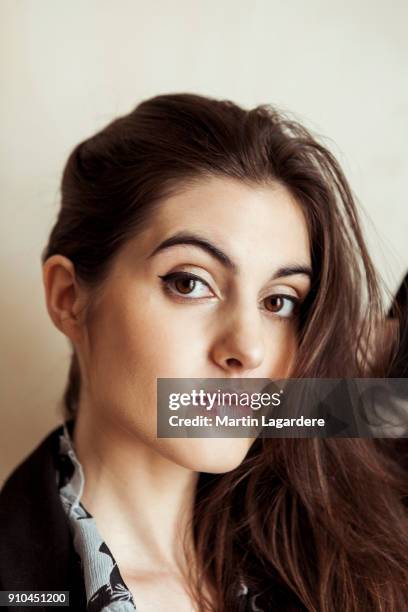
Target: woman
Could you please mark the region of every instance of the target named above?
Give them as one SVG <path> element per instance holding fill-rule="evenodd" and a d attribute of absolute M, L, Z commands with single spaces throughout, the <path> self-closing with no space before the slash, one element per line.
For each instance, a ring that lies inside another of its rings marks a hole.
<path fill-rule="evenodd" d="M 372 439 L 157 438 L 156 433 L 156 378 L 216 378 L 351 377 L 388 375 L 391 357 L 374 361 L 370 347 L 374 330 L 385 317 L 375 272 L 365 246 L 352 193 L 336 160 L 305 128 L 266 105 L 247 111 L 232 103 L 185 93 L 153 97 L 74 148 L 63 174 L 61 210 L 43 254 L 43 275 L 48 312 L 55 326 L 70 339 L 73 353 L 64 402 L 64 421 L 9 480 L 2 493 L 1 518 L 10 525 L 2 540 L 1 588 L 70 589 L 73 610 L 207 610 L 235 612 L 239 610 L 402 611 L 408 600 L 406 476 L 390 446 Z M 25 507 L 17 513 L 27 539 L 33 538 L 47 570 L 25 565 L 25 577 L 13 582 L 10 559 L 23 564 L 24 542 L 19 539 L 17 560 L 10 535 L 17 520 L 10 518 L 23 491 L 26 504 L 42 504 L 50 536 L 32 519 L 27 530 Z M 47 503 L 37 501 L 39 480 Z"/>

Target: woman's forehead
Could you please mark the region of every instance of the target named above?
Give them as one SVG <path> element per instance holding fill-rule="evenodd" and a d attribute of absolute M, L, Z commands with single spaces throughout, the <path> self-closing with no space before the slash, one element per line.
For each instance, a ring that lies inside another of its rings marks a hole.
<path fill-rule="evenodd" d="M 281 267 L 310 267 L 310 248 L 307 226 L 301 209 L 290 193 L 279 185 L 267 187 L 252 187 L 232 179 L 214 179 L 211 183 L 207 182 L 182 191 L 173 196 L 163 200 L 143 232 L 130 241 L 129 254 L 133 262 L 137 259 L 149 263 L 155 256 L 167 261 L 196 255 L 203 261 L 219 261 L 227 268 L 240 272 L 255 267 L 269 270 L 268 274 Z"/>
<path fill-rule="evenodd" d="M 301 208 L 286 188 L 276 183 L 266 186 L 250 186 L 235 179 L 217 177 L 189 187 L 162 201 L 155 211 L 145 233 L 145 246 L 154 249 L 163 241 L 168 240 L 173 236 L 185 233 L 197 235 L 220 246 L 223 250 L 249 257 L 260 251 L 270 252 L 293 253 L 304 258 L 308 257 L 310 249 L 307 225 Z"/>

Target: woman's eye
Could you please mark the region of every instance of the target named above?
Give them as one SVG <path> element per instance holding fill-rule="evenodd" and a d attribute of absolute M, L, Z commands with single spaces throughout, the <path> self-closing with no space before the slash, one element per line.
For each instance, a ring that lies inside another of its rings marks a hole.
<path fill-rule="evenodd" d="M 160 277 L 165 286 L 165 289 L 173 294 L 190 298 L 197 298 L 213 296 L 214 295 L 207 283 L 199 277 L 191 274 L 178 272 L 174 272 Z"/>
<path fill-rule="evenodd" d="M 276 314 L 280 317 L 284 318 L 288 318 L 292 317 L 296 314 L 299 304 L 299 300 L 292 296 L 282 295 L 276 294 L 270 296 L 263 301 L 270 306 L 265 306 L 268 311 Z"/>
<path fill-rule="evenodd" d="M 174 272 L 169 274 L 159 276 L 167 292 L 178 297 L 184 297 L 188 299 L 193 299 L 209 297 L 215 296 L 209 285 L 202 279 L 194 274 L 183 272 Z M 264 301 L 266 304 L 266 309 L 270 312 L 281 318 L 292 318 L 296 313 L 299 305 L 299 301 L 296 297 L 280 294 L 276 294 L 267 297 Z"/>

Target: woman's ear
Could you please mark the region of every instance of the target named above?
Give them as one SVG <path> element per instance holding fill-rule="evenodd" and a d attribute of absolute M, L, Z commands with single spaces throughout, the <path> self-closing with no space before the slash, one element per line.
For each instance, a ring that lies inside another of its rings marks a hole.
<path fill-rule="evenodd" d="M 43 282 L 45 291 L 46 305 L 49 315 L 55 326 L 74 343 L 80 342 L 82 334 L 82 312 L 86 306 L 85 293 L 80 287 L 76 279 L 74 264 L 67 257 L 60 255 L 53 255 L 45 261 L 42 268 Z"/>

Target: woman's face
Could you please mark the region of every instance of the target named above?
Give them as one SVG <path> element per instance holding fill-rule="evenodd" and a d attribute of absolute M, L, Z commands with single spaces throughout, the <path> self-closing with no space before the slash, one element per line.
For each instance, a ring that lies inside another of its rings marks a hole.
<path fill-rule="evenodd" d="M 296 349 L 296 303 L 302 302 L 309 290 L 310 248 L 306 223 L 299 207 L 286 189 L 278 184 L 262 187 L 249 186 L 237 180 L 215 177 L 191 186 L 163 201 L 153 215 L 147 229 L 125 244 L 115 259 L 111 272 L 95 304 L 81 341 L 77 343 L 86 395 L 84 401 L 93 418 L 142 441 L 168 459 L 193 470 L 219 473 L 229 471 L 242 462 L 254 438 L 156 438 L 156 378 L 281 378 L 289 375 Z M 195 275 L 193 282 L 185 275 Z"/>

